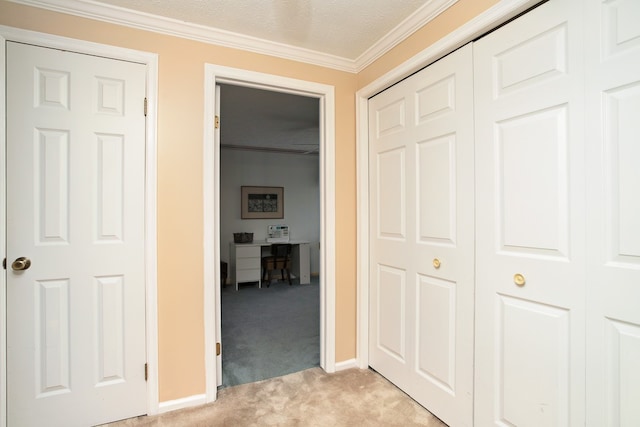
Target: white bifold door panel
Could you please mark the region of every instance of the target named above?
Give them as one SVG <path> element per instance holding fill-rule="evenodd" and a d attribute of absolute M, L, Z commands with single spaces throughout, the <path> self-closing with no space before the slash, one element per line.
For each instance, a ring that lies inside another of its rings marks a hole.
<path fill-rule="evenodd" d="M 472 426 L 473 358 L 473 249 L 474 222 L 473 203 L 473 166 L 472 55 L 470 44 L 369 100 L 370 167 L 370 308 L 369 364 L 375 369 L 448 424 L 452 426 Z"/>
<path fill-rule="evenodd" d="M 145 350 L 144 189 L 145 122 L 143 109 L 146 72 L 144 65 L 8 42 L 7 49 L 7 335 L 8 426 L 88 426 L 146 413 Z M 24 270 L 25 263 L 11 264 L 20 257 L 30 258 L 31 266 Z"/>
<path fill-rule="evenodd" d="M 480 426 L 579 426 L 585 423 L 585 176 L 583 44 L 582 21 L 571 17 L 573 12 L 582 10 L 583 0 L 548 2 L 476 42 L 474 46 L 476 184 L 476 272 L 475 425 Z"/>
<path fill-rule="evenodd" d="M 614 1 L 587 1 L 586 37 L 586 92 L 587 100 L 586 129 L 588 182 L 587 231 L 587 349 L 586 353 L 587 391 L 587 426 L 640 426 L 640 2 L 632 0 Z"/>
<path fill-rule="evenodd" d="M 549 0 L 473 43 L 459 50 L 369 100 L 370 276 L 369 362 L 372 366 L 450 426 L 640 426 L 640 24 L 640 2 L 633 0 Z"/>

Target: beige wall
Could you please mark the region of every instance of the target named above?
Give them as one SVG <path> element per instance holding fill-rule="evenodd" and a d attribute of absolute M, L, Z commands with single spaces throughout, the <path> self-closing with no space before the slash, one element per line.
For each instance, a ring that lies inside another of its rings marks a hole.
<path fill-rule="evenodd" d="M 268 56 L 201 43 L 36 9 L 0 0 L 0 25 L 4 25 L 159 54 L 158 147 L 158 265 L 159 371 L 160 402 L 205 393 L 204 365 L 203 288 L 202 144 L 203 140 L 204 64 L 210 63 L 317 82 L 334 86 L 336 99 L 336 255 L 336 362 L 345 361 L 356 357 L 356 214 L 355 91 L 359 89 L 408 59 L 491 5 L 498 0 L 461 0 L 453 7 L 357 75 Z"/>

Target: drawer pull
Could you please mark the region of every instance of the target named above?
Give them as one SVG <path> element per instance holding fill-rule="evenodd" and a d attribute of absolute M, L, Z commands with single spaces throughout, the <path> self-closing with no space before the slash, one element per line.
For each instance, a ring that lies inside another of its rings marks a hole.
<path fill-rule="evenodd" d="M 520 287 L 524 286 L 526 282 L 525 278 L 522 274 L 518 273 L 516 274 L 515 274 L 513 279 L 515 284 Z"/>
<path fill-rule="evenodd" d="M 441 263 L 439 259 L 438 258 L 434 258 L 433 261 L 433 266 L 435 269 L 439 269 L 441 265 Z"/>

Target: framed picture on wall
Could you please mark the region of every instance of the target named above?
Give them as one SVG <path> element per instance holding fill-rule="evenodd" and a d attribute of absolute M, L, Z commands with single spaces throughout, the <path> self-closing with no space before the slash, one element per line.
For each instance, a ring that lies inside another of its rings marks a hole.
<path fill-rule="evenodd" d="M 243 186 L 241 188 L 241 219 L 280 219 L 284 218 L 284 187 Z"/>

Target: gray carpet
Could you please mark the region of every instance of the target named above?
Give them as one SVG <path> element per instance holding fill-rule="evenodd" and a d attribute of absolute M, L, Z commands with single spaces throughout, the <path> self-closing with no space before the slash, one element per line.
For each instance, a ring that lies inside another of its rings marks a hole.
<path fill-rule="evenodd" d="M 235 291 L 235 287 L 227 285 L 221 292 L 222 318 L 222 347 L 223 387 L 255 382 L 292 373 L 319 366 L 319 344 L 320 340 L 319 327 L 319 289 L 318 278 L 314 277 L 311 284 L 301 285 L 294 278 L 292 287 L 285 281 L 273 281 L 270 287 L 257 288 L 256 284 L 241 284 L 239 291 Z"/>

